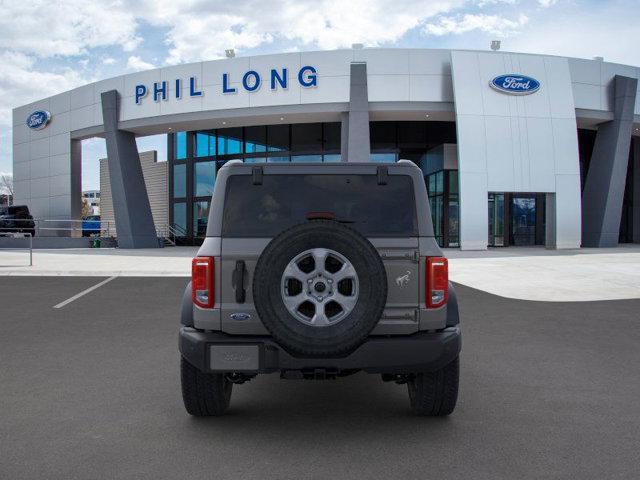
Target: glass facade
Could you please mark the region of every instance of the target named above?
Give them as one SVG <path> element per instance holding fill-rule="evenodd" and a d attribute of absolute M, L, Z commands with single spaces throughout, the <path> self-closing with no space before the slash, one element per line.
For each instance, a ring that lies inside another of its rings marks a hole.
<path fill-rule="evenodd" d="M 169 135 L 168 147 L 170 166 L 170 222 L 185 232 L 185 237 L 196 242 L 204 237 L 206 230 L 207 218 L 217 170 L 229 160 L 240 159 L 247 163 L 278 162 L 341 162 L 341 122 L 249 126 L 174 133 Z M 451 122 L 370 122 L 371 160 L 377 163 L 394 163 L 401 157 L 418 162 L 427 151 L 443 143 L 456 143 L 455 123 Z M 438 219 L 456 217 L 452 220 L 439 223 L 440 241 L 445 238 L 442 228 L 448 228 L 452 238 L 458 239 L 457 203 L 447 203 L 442 199 L 444 211 L 437 200 L 433 200 L 438 206 Z M 441 189 L 457 202 L 457 173 L 455 179 L 455 194 L 450 187 Z M 445 172 L 439 182 L 451 181 L 452 175 Z M 443 214 L 448 210 L 449 216 Z"/>

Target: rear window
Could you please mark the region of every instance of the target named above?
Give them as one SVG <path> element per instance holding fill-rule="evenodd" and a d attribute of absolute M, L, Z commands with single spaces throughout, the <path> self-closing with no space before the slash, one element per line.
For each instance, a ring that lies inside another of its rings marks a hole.
<path fill-rule="evenodd" d="M 386 185 L 378 185 L 377 175 L 300 175 L 282 174 L 278 175 L 264 175 L 262 185 L 254 185 L 250 175 L 235 175 L 228 178 L 223 223 L 223 237 L 271 237 L 294 225 L 308 221 L 308 217 L 320 213 L 333 216 L 336 220 L 349 225 L 367 237 L 417 236 L 417 225 L 413 187 L 411 177 L 404 175 L 388 175 Z"/>

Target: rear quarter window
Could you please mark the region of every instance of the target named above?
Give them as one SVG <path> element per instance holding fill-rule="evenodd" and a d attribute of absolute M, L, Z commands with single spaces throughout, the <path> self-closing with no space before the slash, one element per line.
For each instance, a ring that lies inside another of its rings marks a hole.
<path fill-rule="evenodd" d="M 272 237 L 297 224 L 306 222 L 309 214 L 320 212 L 331 215 L 338 221 L 351 226 L 367 237 L 396 237 L 417 236 L 418 232 L 412 178 L 407 175 L 388 175 L 386 185 L 378 185 L 377 175 L 333 175 L 311 174 L 307 175 L 276 174 L 264 176 L 261 185 L 254 185 L 250 175 L 233 175 L 227 180 L 223 220 L 223 237 Z"/>

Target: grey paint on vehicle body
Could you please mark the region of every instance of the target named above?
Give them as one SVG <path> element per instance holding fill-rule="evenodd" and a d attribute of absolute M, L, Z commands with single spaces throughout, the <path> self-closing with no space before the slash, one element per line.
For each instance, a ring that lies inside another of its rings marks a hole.
<path fill-rule="evenodd" d="M 219 171 L 213 195 L 206 238 L 198 253 L 202 256 L 211 256 L 215 258 L 215 288 L 216 308 L 208 310 L 193 306 L 193 326 L 207 330 L 220 330 L 226 333 L 241 335 L 268 335 L 254 307 L 252 286 L 253 272 L 259 257 L 272 238 L 221 238 L 226 185 L 230 175 L 252 175 L 255 168 L 261 168 L 264 175 L 291 174 L 354 174 L 377 175 L 379 164 L 346 163 L 333 165 L 321 164 L 290 164 L 285 167 L 275 164 L 246 164 L 231 162 Z M 389 175 L 407 175 L 411 177 L 414 189 L 419 237 L 369 238 L 383 260 L 387 274 L 388 294 L 387 301 L 382 317 L 371 335 L 394 335 L 411 334 L 423 330 L 443 329 L 447 324 L 447 305 L 437 309 L 424 309 L 425 298 L 426 266 L 420 258 L 443 255 L 434 238 L 426 188 L 420 169 L 409 161 L 382 166 Z M 237 261 L 243 261 L 246 268 L 244 283 L 246 295 L 244 303 L 237 303 L 232 278 Z"/>

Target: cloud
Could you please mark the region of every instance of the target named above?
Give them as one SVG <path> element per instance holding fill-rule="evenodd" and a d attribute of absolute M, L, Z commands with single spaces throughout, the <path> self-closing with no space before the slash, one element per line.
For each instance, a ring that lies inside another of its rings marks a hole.
<path fill-rule="evenodd" d="M 0 64 L 2 68 L 0 75 L 0 124 L 11 125 L 11 109 L 15 107 L 71 89 L 91 81 L 74 70 L 67 68 L 61 69 L 57 72 L 41 71 L 33 67 L 36 61 L 33 57 L 20 53 L 11 51 L 0 52 Z"/>
<path fill-rule="evenodd" d="M 443 16 L 438 18 L 436 22 L 426 24 L 423 29 L 426 34 L 438 36 L 467 33 L 475 30 L 497 36 L 504 37 L 518 33 L 529 20 L 526 15 L 521 14 L 515 19 L 510 19 L 497 15 L 475 14 L 467 14 L 460 16 Z"/>
<path fill-rule="evenodd" d="M 106 65 L 112 65 L 116 63 L 116 59 L 112 57 L 106 57 L 102 59 L 102 63 Z"/>
<path fill-rule="evenodd" d="M 80 55 L 95 47 L 118 45 L 126 51 L 132 51 L 142 40 L 136 33 L 137 19 L 130 11 L 126 2 L 112 0 L 98 1 L 69 0 L 54 3 L 44 0 L 24 2 L 15 1 L 3 2 L 0 11 L 0 45 L 9 45 L 12 50 L 41 57 Z"/>
<path fill-rule="evenodd" d="M 138 56 L 130 56 L 127 61 L 127 67 L 126 65 L 127 70 L 135 71 L 148 70 L 156 67 L 152 64 L 143 60 Z"/>
<path fill-rule="evenodd" d="M 350 47 L 352 43 L 362 43 L 369 46 L 376 46 L 395 42 L 426 20 L 464 6 L 465 0 L 397 0 L 392 2 L 387 0 L 324 0 L 308 1 L 286 0 L 267 2 L 259 0 L 249 0 L 241 2 L 208 1 L 196 3 L 173 1 L 162 1 L 153 8 L 149 8 L 145 21 L 168 29 L 166 40 L 168 48 L 167 64 L 223 57 L 225 48 L 233 48 L 240 51 L 279 41 L 288 41 L 293 47 L 302 48 L 334 49 L 344 47 Z"/>
<path fill-rule="evenodd" d="M 546 8 L 552 6 L 557 3 L 557 0 L 538 0 L 538 3 L 541 7 Z"/>

